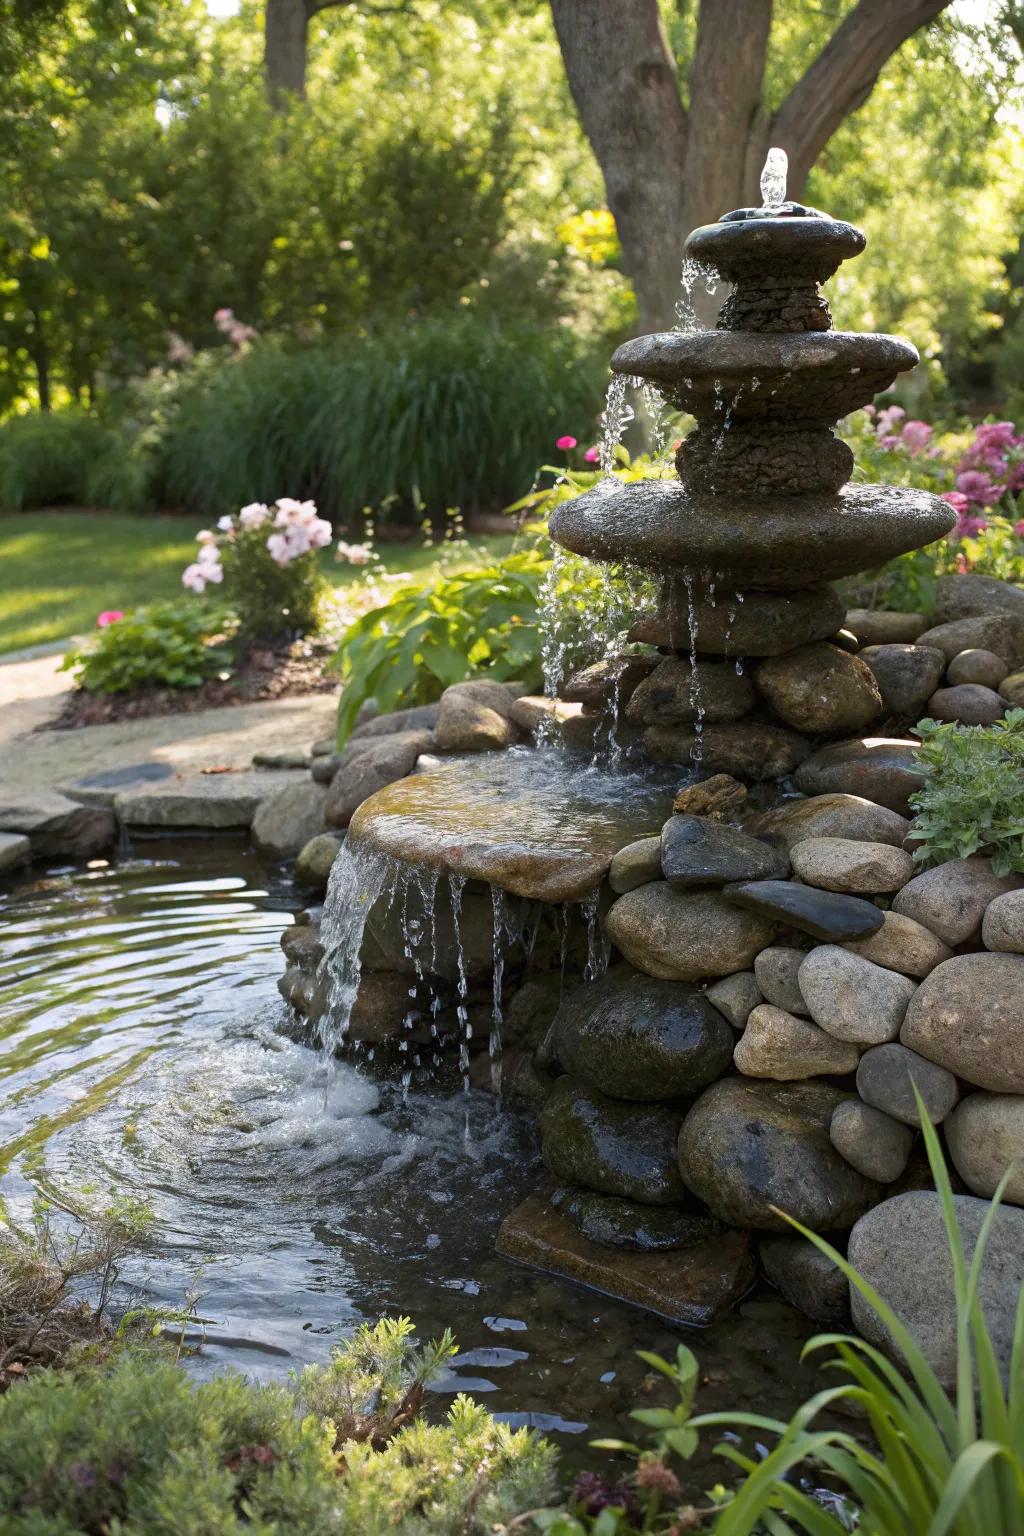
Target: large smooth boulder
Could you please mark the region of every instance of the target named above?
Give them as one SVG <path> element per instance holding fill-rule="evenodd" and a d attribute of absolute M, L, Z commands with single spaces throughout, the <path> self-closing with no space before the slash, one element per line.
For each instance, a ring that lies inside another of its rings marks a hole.
<path fill-rule="evenodd" d="M 32 857 L 38 859 L 57 857 L 88 857 L 109 847 L 116 838 L 115 817 L 107 806 L 80 803 L 55 792 L 0 791 L 0 832 L 28 837 Z"/>
<path fill-rule="evenodd" d="M 991 1198 L 1004 1174 L 1012 1170 L 1003 1198 L 1016 1205 L 1024 1205 L 1024 1097 L 1014 1094 L 993 1094 L 976 1091 L 963 1099 L 944 1123 L 947 1144 L 956 1169 L 970 1190 L 976 1195 Z"/>
<path fill-rule="evenodd" d="M 777 1083 L 730 1077 L 709 1087 L 685 1117 L 679 1136 L 679 1165 L 686 1184 L 721 1220 L 733 1225 L 771 1231 L 792 1231 L 773 1206 L 820 1232 L 848 1226 L 880 1197 L 880 1186 L 857 1173 L 837 1152 L 829 1139 L 829 1126 L 836 1106 L 848 1095 L 824 1082 Z"/>
<path fill-rule="evenodd" d="M 920 922 L 950 946 L 957 946 L 975 937 L 979 932 L 986 909 L 997 896 L 1022 887 L 1021 878 L 1013 875 L 1001 876 L 994 874 L 990 859 L 976 855 L 965 859 L 949 860 L 916 876 L 903 887 L 893 900 L 892 910 Z"/>
<path fill-rule="evenodd" d="M 788 801 L 778 807 L 749 816 L 743 825 L 753 836 L 777 838 L 790 850 L 797 843 L 814 838 L 827 837 L 881 844 L 901 848 L 911 827 L 908 818 L 861 796 L 843 793 L 829 793 Z"/>
<path fill-rule="evenodd" d="M 558 1178 L 603 1193 L 654 1205 L 675 1204 L 687 1198 L 674 1155 L 680 1116 L 662 1107 L 610 1099 L 565 1076 L 557 1081 L 546 1100 L 540 1116 L 542 1155 L 547 1168 Z"/>
<path fill-rule="evenodd" d="M 754 689 L 749 677 L 737 673 L 732 663 L 700 661 L 695 671 L 690 661 L 680 656 L 665 659 L 638 684 L 626 707 L 626 718 L 635 724 L 646 726 L 689 724 L 699 719 L 711 723 L 738 721 L 750 710 L 754 702 Z"/>
<path fill-rule="evenodd" d="M 788 725 L 797 730 L 813 734 L 860 730 L 880 714 L 883 707 L 882 697 L 870 668 L 857 657 L 828 643 L 814 643 L 766 660 L 758 667 L 755 678 L 757 688 L 777 715 Z"/>
<path fill-rule="evenodd" d="M 737 907 L 717 891 L 679 891 L 662 881 L 644 885 L 620 897 L 609 909 L 603 922 L 608 936 L 628 961 L 649 975 L 667 980 L 692 981 L 707 977 L 723 976 L 749 967 L 758 951 L 770 943 L 775 931 L 772 922 Z"/>
<path fill-rule="evenodd" d="M 976 1086 L 1000 1093 L 1024 1093 L 1024 955 L 995 953 L 957 955 L 935 968 L 921 983 L 909 1007 L 899 1036 L 903 1044 Z"/>
<path fill-rule="evenodd" d="M 861 1059 L 857 1072 L 857 1091 L 864 1102 L 908 1126 L 919 1127 L 921 1122 L 917 1101 L 919 1095 L 931 1123 L 940 1124 L 958 1101 L 958 1088 L 953 1074 L 899 1042 L 888 1042 L 868 1049 Z"/>
<path fill-rule="evenodd" d="M 892 970 L 878 966 L 838 945 L 821 945 L 811 950 L 801 964 L 798 975 L 798 984 L 809 1012 L 818 1025 L 839 1040 L 870 1046 L 896 1039 L 910 1001 L 916 989 L 914 981 Z"/>
<path fill-rule="evenodd" d="M 913 873 L 913 857 L 904 850 L 885 844 L 834 837 L 814 837 L 792 845 L 790 855 L 794 874 L 806 883 L 826 890 L 855 895 L 871 895 L 894 892 L 908 882 Z"/>
<path fill-rule="evenodd" d="M 782 778 L 791 774 L 808 752 L 807 743 L 802 737 L 780 726 L 749 719 L 737 723 L 704 724 L 699 733 L 695 726 L 650 726 L 644 733 L 644 748 L 655 762 L 677 764 L 699 763 L 704 770 L 756 781 Z"/>
<path fill-rule="evenodd" d="M 860 652 L 860 659 L 869 666 L 875 678 L 887 714 L 915 719 L 919 718 L 927 700 L 938 686 L 946 667 L 946 658 L 939 648 L 906 644 L 870 645 Z"/>
<path fill-rule="evenodd" d="M 309 778 L 298 783 L 280 788 L 261 803 L 254 816 L 251 829 L 252 838 L 260 852 L 273 859 L 281 860 L 295 857 L 312 838 L 323 830 L 327 788 Z"/>
<path fill-rule="evenodd" d="M 691 985 L 636 975 L 621 977 L 613 970 L 597 982 L 585 983 L 565 998 L 554 1020 L 556 1051 L 567 1072 L 588 1086 L 616 1099 L 651 1101 L 694 1096 L 728 1070 L 733 1047 L 732 1030 L 704 995 Z"/>
<path fill-rule="evenodd" d="M 725 888 L 724 895 L 728 900 L 777 924 L 786 924 L 821 940 L 839 942 L 873 933 L 882 926 L 883 913 L 863 898 L 823 891 L 791 881 L 772 880 L 740 883 Z"/>
<path fill-rule="evenodd" d="M 786 1082 L 829 1075 L 844 1075 L 856 1071 L 859 1055 L 857 1047 L 835 1038 L 807 1019 L 798 1017 L 770 1004 L 763 1004 L 753 1009 L 733 1054 L 735 1068 L 745 1076 Z"/>
<path fill-rule="evenodd" d="M 444 753 L 471 753 L 504 749 L 520 740 L 520 731 L 511 719 L 511 708 L 517 693 L 503 684 L 484 681 L 471 681 L 453 685 L 446 689 L 441 697 L 434 737 L 437 750 Z"/>
<path fill-rule="evenodd" d="M 936 584 L 934 604 L 934 617 L 937 622 L 944 623 L 968 617 L 1001 614 L 1024 619 L 1024 587 L 988 576 L 972 574 L 956 574 L 939 578 Z"/>
<path fill-rule="evenodd" d="M 1005 893 L 994 898 L 985 909 L 982 925 L 982 942 L 988 950 L 993 951 L 1024 954 L 1024 889 Z"/>
<path fill-rule="evenodd" d="M 917 763 L 918 742 L 899 738 L 866 737 L 827 745 L 804 760 L 796 771 L 796 786 L 807 795 L 842 793 L 857 795 L 882 805 L 902 816 L 910 816 L 909 797 L 923 786 L 924 777 Z"/>
<path fill-rule="evenodd" d="M 916 977 L 924 977 L 938 965 L 952 956 L 952 950 L 929 929 L 914 919 L 890 910 L 884 914 L 884 922 L 877 932 L 864 938 L 847 942 L 844 947 L 854 954 L 885 968 Z"/>
<path fill-rule="evenodd" d="M 389 734 L 360 743 L 358 753 L 340 765 L 329 787 L 324 814 L 328 826 L 337 828 L 346 827 L 361 804 L 380 789 L 411 774 L 419 756 L 433 747 L 434 737 L 430 731 L 420 729 Z"/>
<path fill-rule="evenodd" d="M 888 1198 L 857 1220 L 849 1239 L 848 1256 L 851 1265 L 879 1292 L 910 1332 L 944 1387 L 953 1388 L 956 1382 L 956 1313 L 952 1263 L 939 1195 L 932 1191 L 913 1191 Z M 1004 1380 L 1009 1366 L 1018 1294 L 1024 1281 L 1024 1210 L 1007 1206 L 996 1213 L 980 1270 L 978 1294 Z M 989 1203 L 971 1196 L 953 1196 L 954 1212 L 969 1266 Z M 884 1326 L 857 1288 L 850 1286 L 853 1320 L 859 1332 L 875 1345 L 899 1353 Z"/>
<path fill-rule="evenodd" d="M 785 852 L 755 838 L 737 828 L 701 816 L 673 814 L 664 825 L 661 836 L 661 866 L 665 879 L 678 889 L 724 884 L 737 881 L 782 878 L 789 874 L 789 860 Z"/>

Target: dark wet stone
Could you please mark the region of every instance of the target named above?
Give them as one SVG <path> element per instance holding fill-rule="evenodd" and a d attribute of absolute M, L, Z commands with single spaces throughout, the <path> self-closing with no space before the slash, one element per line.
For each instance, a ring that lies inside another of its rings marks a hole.
<path fill-rule="evenodd" d="M 785 852 L 748 835 L 739 829 L 700 816 L 675 814 L 666 822 L 661 835 L 661 858 L 664 877 L 670 884 L 682 889 L 705 885 L 722 885 L 737 881 L 783 879 L 789 874 L 789 859 Z"/>
<path fill-rule="evenodd" d="M 1003 716 L 1007 702 L 991 688 L 977 683 L 962 683 L 957 685 L 935 690 L 928 702 L 928 713 L 931 718 L 942 721 L 953 721 L 968 725 L 990 725 Z"/>
<path fill-rule="evenodd" d="M 745 675 L 739 675 L 731 663 L 699 661 L 695 672 L 690 660 L 678 656 L 664 659 L 637 687 L 626 709 L 626 718 L 638 726 L 690 724 L 699 718 L 708 723 L 738 721 L 751 709 L 755 697 L 753 685 Z"/>
<path fill-rule="evenodd" d="M 503 1220 L 495 1246 L 500 1255 L 575 1281 L 601 1293 L 620 1298 L 666 1319 L 692 1326 L 705 1326 L 715 1321 L 751 1287 L 756 1275 L 748 1234 L 737 1232 L 722 1233 L 687 1248 L 666 1253 L 637 1253 L 589 1241 L 563 1212 L 556 1210 L 543 1195 L 531 1195 Z"/>
<path fill-rule="evenodd" d="M 810 1241 L 795 1236 L 763 1239 L 758 1248 L 759 1258 L 766 1277 L 792 1305 L 816 1322 L 828 1326 L 843 1326 L 849 1323 L 849 1297 L 848 1282 L 840 1269 Z"/>
<path fill-rule="evenodd" d="M 670 1206 L 655 1207 L 576 1187 L 562 1186 L 551 1192 L 551 1204 L 566 1215 L 586 1238 L 593 1242 L 643 1252 L 654 1252 L 681 1249 L 705 1240 L 722 1231 L 722 1224 L 704 1210 Z"/>
<path fill-rule="evenodd" d="M 740 601 L 735 593 L 716 590 L 714 604 L 696 594 L 692 609 L 698 653 L 734 657 L 776 655 L 801 644 L 830 637 L 843 621 L 843 604 L 832 587 L 819 586 L 791 593 L 765 593 L 748 590 Z M 691 646 L 689 596 L 683 581 L 670 582 L 657 614 L 639 619 L 629 631 L 629 639 L 689 653 Z"/>
<path fill-rule="evenodd" d="M 616 1101 L 592 1090 L 567 1076 L 555 1083 L 540 1116 L 542 1157 L 554 1177 L 604 1193 L 653 1205 L 675 1204 L 687 1198 L 674 1156 L 680 1116 L 659 1106 Z"/>
<path fill-rule="evenodd" d="M 554 1021 L 556 1050 L 566 1071 L 587 1085 L 615 1099 L 653 1101 L 693 1096 L 729 1069 L 734 1039 L 728 1025 L 700 991 L 685 983 L 659 980 L 638 974 L 622 978 L 613 971 L 597 982 L 583 984 L 565 999 Z"/>
<path fill-rule="evenodd" d="M 967 574 L 941 577 L 936 584 L 934 618 L 937 625 L 964 618 L 1000 614 L 1024 619 L 1024 587 L 983 575 Z"/>
<path fill-rule="evenodd" d="M 685 1117 L 679 1136 L 679 1164 L 686 1184 L 723 1222 L 772 1232 L 791 1230 L 772 1206 L 820 1232 L 849 1226 L 880 1197 L 881 1187 L 856 1172 L 832 1146 L 828 1131 L 836 1106 L 850 1095 L 822 1082 L 780 1083 L 729 1077 L 709 1087 Z"/>
<path fill-rule="evenodd" d="M 881 928 L 885 914 L 870 902 L 857 897 L 825 891 L 790 881 L 770 880 L 744 883 L 724 887 L 723 895 L 729 901 L 779 924 L 786 924 L 823 941 L 838 943 L 867 936 Z"/>
<path fill-rule="evenodd" d="M 818 642 L 763 661 L 756 674 L 757 688 L 777 715 L 791 728 L 812 734 L 860 730 L 882 712 L 882 698 L 870 668 L 857 657 L 833 645 Z"/>
<path fill-rule="evenodd" d="M 908 797 L 923 786 L 924 776 L 917 765 L 916 751 L 919 744 L 913 739 L 866 737 L 828 745 L 804 760 L 796 771 L 796 786 L 807 795 L 848 793 L 876 802 L 905 817 L 912 814 Z"/>
<path fill-rule="evenodd" d="M 945 656 L 936 648 L 911 644 L 879 644 L 868 646 L 860 652 L 860 659 L 870 667 L 882 696 L 885 709 L 889 714 L 917 719 L 921 717 L 924 706 L 941 679 L 945 668 Z"/>
<path fill-rule="evenodd" d="M 605 658 L 573 675 L 560 690 L 560 695 L 565 701 L 581 703 L 588 708 L 598 710 L 616 703 L 623 709 L 641 683 L 662 659 L 655 655 L 623 655 Z"/>
<path fill-rule="evenodd" d="M 808 752 L 808 745 L 804 738 L 782 727 L 748 719 L 741 722 L 704 725 L 699 734 L 694 726 L 651 726 L 644 733 L 644 745 L 647 753 L 655 762 L 688 765 L 698 762 L 703 770 L 751 780 L 783 778 L 791 774 Z"/>

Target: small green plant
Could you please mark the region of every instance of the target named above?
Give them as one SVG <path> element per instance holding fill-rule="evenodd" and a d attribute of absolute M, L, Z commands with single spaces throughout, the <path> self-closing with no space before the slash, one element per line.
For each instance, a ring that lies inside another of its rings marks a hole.
<path fill-rule="evenodd" d="M 91 693 L 115 694 L 159 687 L 178 689 L 195 688 L 224 669 L 227 662 L 226 638 L 234 623 L 186 601 L 158 602 L 123 614 L 100 614 L 101 626 L 93 638 L 67 653 L 60 669 L 74 671 L 77 683 Z"/>
<path fill-rule="evenodd" d="M 301 1408 L 335 1423 L 339 1441 L 368 1441 L 378 1449 L 404 1425 L 411 1422 L 420 1412 L 425 1388 L 458 1351 L 449 1329 L 440 1340 L 418 1348 L 413 1344 L 414 1326 L 407 1317 L 381 1319 L 376 1325 L 363 1324 L 342 1348 L 334 1351 L 327 1367 L 307 1366 L 294 1381 Z"/>
<path fill-rule="evenodd" d="M 1024 709 L 1013 709 L 994 725 L 968 727 L 924 719 L 914 729 L 921 739 L 916 759 L 926 778 L 923 787 L 910 797 L 915 814 L 911 832 L 918 843 L 914 856 L 919 862 L 932 864 L 980 853 L 990 857 L 995 874 L 1024 873 Z"/>

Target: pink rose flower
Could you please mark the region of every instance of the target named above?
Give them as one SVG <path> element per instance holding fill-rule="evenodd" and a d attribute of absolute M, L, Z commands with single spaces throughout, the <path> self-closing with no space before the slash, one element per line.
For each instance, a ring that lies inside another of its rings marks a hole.
<path fill-rule="evenodd" d="M 585 452 L 583 456 L 585 461 L 592 464 L 600 462 L 600 450 L 599 446 L 591 446 Z"/>
<path fill-rule="evenodd" d="M 124 617 L 123 611 L 117 610 L 104 610 L 98 614 L 96 621 L 97 627 L 102 628 L 108 627 Z"/>
<path fill-rule="evenodd" d="M 559 450 L 566 451 L 570 451 L 577 446 L 577 439 L 569 435 L 565 435 L 557 439 L 555 445 Z"/>
<path fill-rule="evenodd" d="M 912 420 L 905 423 L 899 436 L 899 440 L 902 446 L 915 456 L 925 448 L 933 434 L 933 429 L 928 423 L 918 420 Z"/>

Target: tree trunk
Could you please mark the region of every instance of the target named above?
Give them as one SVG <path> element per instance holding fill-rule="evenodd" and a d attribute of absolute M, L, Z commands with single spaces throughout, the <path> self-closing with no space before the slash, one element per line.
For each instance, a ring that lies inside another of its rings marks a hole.
<path fill-rule="evenodd" d="M 37 386 L 40 410 L 48 413 L 51 408 L 49 355 L 42 319 L 38 311 L 32 311 L 33 324 L 29 350 L 37 377 Z"/>
<path fill-rule="evenodd" d="M 308 26 L 311 12 L 307 0 L 266 0 L 264 40 L 264 65 L 268 90 L 272 103 L 279 105 L 287 95 L 303 97 L 305 89 Z"/>
<path fill-rule="evenodd" d="M 884 64 L 909 36 L 940 14 L 952 0 L 859 0 L 772 117 L 761 98 L 772 16 L 772 0 L 700 0 L 696 45 L 689 75 L 690 112 L 682 110 L 675 64 L 662 29 L 657 0 L 549 0 L 569 82 L 583 127 L 604 175 L 608 205 L 615 218 L 626 268 L 635 286 L 641 328 L 658 330 L 674 323 L 683 242 L 692 228 L 759 197 L 758 178 L 770 143 L 786 149 L 790 158 L 789 196 L 799 197 L 810 170 L 837 127 L 866 101 Z"/>

